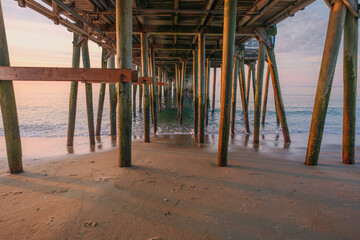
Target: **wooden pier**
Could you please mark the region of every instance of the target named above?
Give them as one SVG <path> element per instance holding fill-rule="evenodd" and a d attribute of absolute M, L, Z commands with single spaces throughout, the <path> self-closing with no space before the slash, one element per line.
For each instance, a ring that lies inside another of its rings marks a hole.
<path fill-rule="evenodd" d="M 71 81 L 67 146 L 73 146 L 77 101 L 78 82 L 84 83 L 86 87 L 86 102 L 88 117 L 89 141 L 91 146 L 95 144 L 95 137 L 100 135 L 102 113 L 106 84 L 108 82 L 110 91 L 111 134 L 114 138 L 118 134 L 118 167 L 131 167 L 131 157 L 132 117 L 136 110 L 136 94 L 139 94 L 139 111 L 143 113 L 144 125 L 144 142 L 151 142 L 151 123 L 155 135 L 157 131 L 157 111 L 166 111 L 161 99 L 171 97 L 176 98 L 179 124 L 182 124 L 184 98 L 192 96 L 194 105 L 194 130 L 198 144 L 204 144 L 210 106 L 214 112 L 215 98 L 216 74 L 216 68 L 221 68 L 221 97 L 219 135 L 218 166 L 227 166 L 228 144 L 230 132 L 234 135 L 236 98 L 238 93 L 241 100 L 246 132 L 252 131 L 254 144 L 259 144 L 260 124 L 265 122 L 268 87 L 271 79 L 279 122 L 281 126 L 285 143 L 291 143 L 286 117 L 285 104 L 282 98 L 279 76 L 274 48 L 273 39 L 276 34 L 276 24 L 302 10 L 315 0 L 252 0 L 248 1 L 226 0 L 206 0 L 190 1 L 180 0 L 160 1 L 138 0 L 17 0 L 19 6 L 30 8 L 56 24 L 64 27 L 74 34 L 72 68 L 44 68 L 10 67 L 6 35 L 2 11 L 0 7 L 0 103 L 2 112 L 10 173 L 23 172 L 19 128 L 15 98 L 12 81 Z M 342 35 L 344 32 L 344 105 L 343 162 L 349 164 L 355 163 L 355 127 L 358 38 L 358 22 L 359 12 L 357 0 L 325 0 L 331 10 L 310 131 L 306 160 L 306 165 L 317 165 L 328 102 Z M 88 41 L 93 41 L 103 48 L 101 69 L 90 68 Z M 92 84 L 102 84 L 98 106 L 96 130 L 94 124 L 92 93 Z M 248 112 L 251 83 L 255 97 L 254 127 L 249 126 Z M 259 42 L 258 54 L 244 48 L 244 44 L 254 38 Z M 213 68 L 212 104 L 210 105 L 210 69 Z M 263 103 L 263 75 L 267 76 Z M 82 56 L 84 68 L 79 68 L 80 52 Z M 245 74 L 245 65 L 249 65 L 249 72 Z M 118 130 L 115 120 L 117 110 Z"/>

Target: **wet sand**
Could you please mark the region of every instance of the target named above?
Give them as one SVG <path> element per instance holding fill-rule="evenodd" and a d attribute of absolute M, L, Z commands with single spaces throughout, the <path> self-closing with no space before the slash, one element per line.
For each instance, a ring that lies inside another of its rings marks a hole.
<path fill-rule="evenodd" d="M 341 140 L 338 136 L 326 137 L 319 162 L 319 166 L 313 167 L 304 166 L 305 147 L 306 135 L 293 135 L 293 142 L 290 146 L 284 145 L 281 136 L 265 136 L 259 148 L 255 148 L 244 134 L 230 140 L 228 168 L 217 168 L 217 136 L 207 136 L 207 143 L 199 148 L 191 135 L 153 136 L 150 143 L 143 143 L 139 138 L 133 142 L 133 168 L 117 168 L 117 151 L 113 150 L 86 154 L 66 154 L 55 156 L 38 156 L 38 161 L 24 155 L 25 173 L 10 176 L 6 171 L 6 161 L 1 157 L 0 184 L 0 239 L 148 239 L 156 237 L 164 239 L 358 239 L 360 232 L 358 225 L 360 221 L 360 164 L 349 166 L 341 164 Z"/>

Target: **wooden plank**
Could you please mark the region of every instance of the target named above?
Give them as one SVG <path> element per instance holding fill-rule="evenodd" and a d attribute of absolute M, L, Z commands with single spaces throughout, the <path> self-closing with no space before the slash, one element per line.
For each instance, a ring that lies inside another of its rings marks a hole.
<path fill-rule="evenodd" d="M 0 66 L 0 80 L 26 81 L 78 81 L 92 83 L 104 83 L 127 82 L 137 82 L 138 80 L 136 71 L 132 71 L 131 69 L 112 69 L 90 68 L 62 68 L 40 67 L 14 67 Z"/>

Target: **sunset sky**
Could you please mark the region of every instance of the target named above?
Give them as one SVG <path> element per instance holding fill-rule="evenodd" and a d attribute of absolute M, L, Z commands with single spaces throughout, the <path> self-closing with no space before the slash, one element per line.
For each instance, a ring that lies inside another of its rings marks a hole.
<path fill-rule="evenodd" d="M 329 13 L 329 9 L 324 2 L 319 0 L 309 6 L 303 11 L 298 12 L 295 16 L 287 19 L 278 25 L 278 34 L 276 37 L 276 52 L 281 84 L 284 86 L 292 86 L 296 85 L 307 86 L 312 86 L 316 85 L 319 72 Z M 71 67 L 72 43 L 72 34 L 65 27 L 54 25 L 52 21 L 44 17 L 30 9 L 18 7 L 17 2 L 12 0 L 3 0 L 2 3 L 6 27 L 11 63 L 14 66 L 48 66 Z M 90 49 L 91 67 L 100 67 L 101 48 L 91 42 Z M 342 47 L 341 45 L 334 81 L 334 85 L 342 85 Z"/>

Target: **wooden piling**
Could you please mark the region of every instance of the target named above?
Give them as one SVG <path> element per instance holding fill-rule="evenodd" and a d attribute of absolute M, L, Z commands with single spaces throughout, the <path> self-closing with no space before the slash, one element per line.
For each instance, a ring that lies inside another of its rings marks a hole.
<path fill-rule="evenodd" d="M 256 64 L 253 64 L 252 67 L 252 85 L 254 102 L 255 104 L 255 100 L 256 86 L 256 75 L 255 70 L 256 68 Z"/>
<path fill-rule="evenodd" d="M 205 79 L 205 36 L 203 33 L 199 33 L 198 36 L 198 100 L 199 108 L 198 106 L 199 115 L 198 120 L 199 132 L 198 136 L 199 140 L 199 143 L 204 143 L 205 141 L 205 86 L 206 88 Z"/>
<path fill-rule="evenodd" d="M 152 91 L 152 110 L 153 122 L 153 126 L 154 134 L 156 134 L 157 130 L 157 95 L 156 80 L 155 61 L 155 53 L 153 49 L 151 49 L 150 52 L 150 59 L 151 57 L 150 65 L 152 69 L 151 72 L 153 80 L 153 84 L 151 85 Z"/>
<path fill-rule="evenodd" d="M 259 47 L 258 62 L 256 84 L 255 93 L 255 97 L 254 118 L 254 125 L 253 140 L 255 144 L 259 143 L 260 123 L 261 105 L 262 91 L 263 81 L 263 77 L 265 58 L 265 45 L 261 40 L 259 43 Z"/>
<path fill-rule="evenodd" d="M 194 121 L 194 134 L 197 135 L 198 133 L 198 54 L 196 50 L 193 50 L 193 99 L 194 117 L 193 115 Z"/>
<path fill-rule="evenodd" d="M 132 109 L 134 119 L 136 116 L 136 101 L 137 89 L 137 85 L 132 85 L 133 90 L 132 99 L 133 99 L 132 103 L 133 111 Z"/>
<path fill-rule="evenodd" d="M 250 88 L 251 83 L 251 79 L 252 71 L 250 65 L 247 66 L 249 67 L 248 72 L 247 84 L 246 93 L 246 102 L 247 108 L 248 108 Z"/>
<path fill-rule="evenodd" d="M 89 138 L 90 144 L 91 146 L 95 145 L 95 141 L 94 120 L 93 103 L 92 88 L 92 84 L 90 83 L 85 83 L 86 99 L 87 116 L 88 126 Z M 90 63 L 88 45 L 88 40 L 86 39 L 81 42 L 82 57 L 83 63 L 83 67 L 86 68 L 90 68 Z"/>
<path fill-rule="evenodd" d="M 224 5 L 224 16 L 223 39 L 223 46 L 221 80 L 221 111 L 220 116 L 218 158 L 218 166 L 222 167 L 227 166 L 227 157 L 229 136 L 230 114 L 230 109 L 231 93 L 232 85 L 231 85 L 233 70 L 232 72 L 235 43 L 236 15 L 237 0 L 225 0 Z"/>
<path fill-rule="evenodd" d="M 186 61 L 182 61 L 181 77 L 180 94 L 180 111 L 179 120 L 180 126 L 182 123 L 182 119 L 183 107 L 184 95 L 185 83 L 186 67 Z"/>
<path fill-rule="evenodd" d="M 213 70 L 213 87 L 212 94 L 213 92 L 212 97 L 212 114 L 214 114 L 215 106 L 216 89 L 216 67 L 214 67 Z"/>
<path fill-rule="evenodd" d="M 98 104 L 97 119 L 96 123 L 96 127 L 95 136 L 100 136 L 101 132 L 101 124 L 103 111 L 105 95 L 106 84 L 104 83 L 103 82 L 100 86 Z M 107 54 L 107 50 L 104 48 L 102 48 L 102 52 L 101 63 L 102 68 L 106 69 L 107 67 L 107 63 L 105 58 Z"/>
<path fill-rule="evenodd" d="M 341 0 L 336 0 L 331 8 L 327 32 L 322 61 L 319 77 L 313 112 L 310 130 L 305 165 L 317 165 L 321 144 L 325 120 L 334 74 L 337 59 L 346 15 L 346 7 Z"/>
<path fill-rule="evenodd" d="M 143 84 L 143 112 L 144 132 L 144 141 L 146 142 L 150 142 L 150 108 L 149 89 L 149 85 L 147 84 Z M 148 48 L 148 34 L 146 33 L 141 33 L 141 51 L 142 71 L 142 76 L 145 77 L 149 77 L 149 70 L 148 65 L 149 67 L 148 61 L 149 63 Z"/>
<path fill-rule="evenodd" d="M 177 111 L 177 116 L 179 119 L 179 113 L 180 107 L 179 102 L 180 96 L 180 92 L 179 88 L 180 84 L 179 85 L 180 80 L 178 68 L 178 64 L 175 64 L 175 83 L 176 95 Z"/>
<path fill-rule="evenodd" d="M 285 110 L 282 98 L 281 90 L 280 86 L 279 77 L 277 69 L 276 59 L 275 58 L 274 49 L 267 47 L 268 64 L 270 69 L 271 76 L 274 93 L 276 107 L 279 119 L 282 129 L 285 143 L 289 143 L 291 142 L 288 128 L 287 123 Z"/>
<path fill-rule="evenodd" d="M 160 112 L 161 110 L 162 94 L 162 89 L 160 85 L 159 85 L 157 90 L 158 100 L 158 108 Z M 158 81 L 161 82 L 162 82 L 163 78 L 163 73 L 161 67 L 158 67 Z"/>
<path fill-rule="evenodd" d="M 343 135 L 342 158 L 344 164 L 355 164 L 355 151 L 356 115 L 357 81 L 357 70 L 358 48 L 358 19 L 353 16 L 348 9 L 345 20 L 344 29 L 344 57 L 343 70 L 344 92 L 343 115 Z"/>
<path fill-rule="evenodd" d="M 238 59 L 235 54 L 234 58 L 233 67 L 232 90 L 232 94 L 231 105 L 231 123 L 230 130 L 231 134 L 235 134 L 235 127 L 236 109 L 236 103 L 237 85 L 238 67 L 239 66 Z"/>
<path fill-rule="evenodd" d="M 149 85 L 149 95 L 150 107 L 150 111 L 151 123 L 154 127 L 154 119 L 153 102 L 153 84 Z M 149 48 L 149 63 L 148 67 L 149 71 L 149 76 L 152 77 L 153 75 L 152 58 L 151 48 L 150 50 Z"/>
<path fill-rule="evenodd" d="M 17 112 L 14 90 L 13 86 L 13 82 L 9 80 L 10 81 L 0 81 L 0 103 L 3 121 L 8 163 L 10 173 L 23 173 L 21 140 L 20 135 Z M 6 35 L 5 26 L 3 16 L 2 8 L 0 3 L 0 66 L 10 66 L 10 62 L 8 49 Z"/>
<path fill-rule="evenodd" d="M 139 102 L 138 106 L 140 115 L 142 112 L 142 108 L 143 102 L 142 98 L 143 100 L 143 86 L 141 85 L 139 85 Z"/>
<path fill-rule="evenodd" d="M 137 85 L 132 85 L 132 91 L 133 89 L 132 96 L 132 105 L 133 111 L 132 109 L 134 119 L 136 116 L 136 101 L 137 89 Z M 138 66 L 136 66 L 136 69 L 139 74 Z"/>
<path fill-rule="evenodd" d="M 243 112 L 245 128 L 245 132 L 250 133 L 250 128 L 248 116 L 248 105 L 247 100 L 245 95 L 246 85 L 245 80 L 244 53 L 245 52 L 241 51 L 241 58 L 239 62 L 239 66 L 240 66 L 239 70 L 240 75 L 239 78 L 240 94 L 242 102 Z"/>
<path fill-rule="evenodd" d="M 117 99 L 116 84 L 112 83 L 110 83 L 109 86 L 109 92 L 110 112 L 110 135 L 113 140 L 115 139 L 116 140 L 117 131 L 116 124 L 116 115 Z M 107 63 L 107 68 L 112 69 L 116 68 L 115 67 L 115 57 L 113 54 L 108 58 Z"/>
<path fill-rule="evenodd" d="M 268 91 L 270 76 L 270 67 L 268 66 L 267 70 L 265 86 L 264 93 L 263 105 L 262 114 L 261 124 L 264 126 L 265 125 L 265 121 L 266 111 L 268 95 Z"/>
<path fill-rule="evenodd" d="M 205 98 L 205 119 L 206 127 L 208 124 L 208 118 L 209 100 L 209 93 L 210 77 L 211 61 L 208 57 L 206 60 L 206 81 Z"/>
<path fill-rule="evenodd" d="M 118 102 L 118 126 L 119 130 L 118 139 L 118 146 L 119 150 L 118 165 L 120 167 L 131 167 L 131 150 L 132 130 L 131 97 L 131 82 L 117 82 Z M 117 66 L 121 69 L 132 69 L 132 0 L 116 0 L 116 35 L 117 57 Z"/>
<path fill-rule="evenodd" d="M 71 82 L 70 94 L 69 101 L 69 116 L 68 120 L 67 139 L 67 146 L 73 146 L 75 128 L 76 112 L 77 104 L 78 86 L 78 82 Z M 79 37 L 78 35 L 74 33 L 73 38 L 73 48 L 72 63 L 72 67 L 75 68 L 79 68 L 80 62 L 80 47 L 81 45 L 77 43 Z"/>

